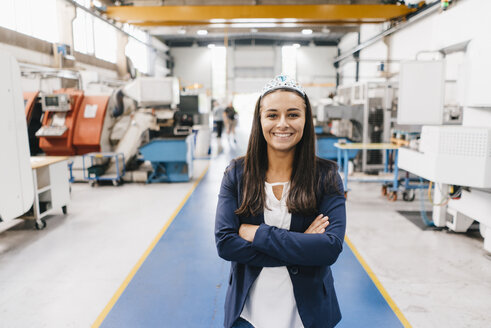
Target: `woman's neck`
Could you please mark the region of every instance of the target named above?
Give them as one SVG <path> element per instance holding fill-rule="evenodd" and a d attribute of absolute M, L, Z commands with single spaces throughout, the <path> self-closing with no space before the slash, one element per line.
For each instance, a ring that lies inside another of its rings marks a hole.
<path fill-rule="evenodd" d="M 295 151 L 294 149 L 288 152 L 276 151 L 268 148 L 268 168 L 266 174 L 266 181 L 270 183 L 281 182 L 285 182 L 290 181 Z"/>

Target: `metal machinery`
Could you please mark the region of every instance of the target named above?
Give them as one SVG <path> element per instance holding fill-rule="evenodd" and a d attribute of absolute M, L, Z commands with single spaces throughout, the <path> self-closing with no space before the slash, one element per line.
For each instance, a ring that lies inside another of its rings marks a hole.
<path fill-rule="evenodd" d="M 396 88 L 393 84 L 385 82 L 366 82 L 345 86 L 339 86 L 334 101 L 327 101 L 321 102 L 317 109 L 317 124 L 321 126 L 324 133 L 330 133 L 336 137 L 340 137 L 347 138 L 351 141 L 365 143 L 376 143 L 389 142 L 390 136 L 391 118 L 394 99 L 394 92 Z M 377 150 L 362 150 L 361 158 L 358 164 L 363 172 L 374 169 L 382 169 L 385 158 L 385 153 Z"/>
<path fill-rule="evenodd" d="M 162 138 L 152 140 L 140 148 L 140 152 L 144 158 L 152 163 L 153 171 L 149 176 L 147 182 L 151 183 L 158 182 L 187 182 L 193 175 L 192 157 L 193 143 L 193 138 L 191 134 L 186 137 Z"/>
<path fill-rule="evenodd" d="M 4 73 L 0 75 L 0 100 L 2 104 L 2 109 L 0 112 L 0 152 L 2 160 L 0 162 L 0 221 L 7 222 L 6 224 L 29 210 L 33 204 L 34 198 L 34 190 L 30 160 L 28 135 L 22 99 L 20 72 L 17 62 L 13 57 L 0 52 L 0 71 Z"/>
<path fill-rule="evenodd" d="M 360 128 L 362 120 L 362 111 L 355 107 L 339 105 L 334 105 L 333 99 L 321 99 L 319 104 L 316 107 L 316 119 L 317 155 L 322 158 L 333 160 L 337 160 L 338 153 L 334 145 L 340 138 L 344 139 L 346 143 L 350 143 L 354 141 L 361 141 L 361 134 Z M 349 161 L 356 157 L 358 150 L 350 150 L 348 154 Z"/>
<path fill-rule="evenodd" d="M 23 93 L 25 108 L 25 112 L 27 123 L 28 128 L 29 146 L 31 155 L 35 155 L 41 152 L 39 145 L 39 140 L 35 134 L 39 129 L 42 125 L 42 117 L 43 113 L 39 99 L 39 92 L 38 91 L 34 92 L 25 92 Z"/>
<path fill-rule="evenodd" d="M 95 94 L 73 89 L 61 89 L 50 93 L 26 94 L 26 112 L 35 113 L 36 103 L 40 103 L 42 110 L 42 126 L 35 134 L 39 139 L 39 146 L 48 155 L 58 155 L 73 156 L 72 170 L 75 180 L 90 176 L 92 181 L 113 180 L 113 183 L 119 184 L 128 164 L 136 162 L 139 147 L 147 142 L 152 138 L 186 136 L 192 133 L 193 119 L 192 115 L 179 112 L 176 107 L 179 102 L 179 85 L 176 78 L 163 78 L 141 77 L 110 93 Z M 136 173 L 128 175 L 130 180 L 135 180 Z M 84 163 L 87 158 L 90 162 Z"/>
<path fill-rule="evenodd" d="M 464 68 L 458 72 L 459 90 L 463 91 L 460 100 L 463 116 L 461 125 L 449 125 L 449 119 L 457 115 L 448 115 L 445 79 L 452 67 L 446 67 L 446 60 L 405 62 L 401 64 L 400 81 L 400 94 L 398 114 L 398 124 L 423 124 L 420 143 L 413 143 L 411 148 L 401 148 L 399 154 L 399 167 L 435 183 L 433 202 L 433 225 L 440 227 L 446 227 L 457 232 L 466 232 L 475 221 L 479 222 L 480 232 L 484 239 L 484 249 L 491 253 L 491 97 L 488 90 L 491 80 L 489 73 L 491 68 L 488 59 L 491 54 L 491 48 L 486 40 L 475 40 L 453 47 L 454 51 L 462 54 L 462 61 L 455 66 Z"/>
<path fill-rule="evenodd" d="M 192 176 L 192 156 L 194 140 L 192 136 L 193 118 L 194 111 L 186 110 L 179 111 L 176 106 L 180 104 L 179 84 L 177 78 L 140 78 L 125 87 L 124 93 L 136 101 L 141 113 L 150 112 L 155 121 L 149 135 L 150 142 L 142 146 L 139 150 L 144 160 L 151 162 L 153 171 L 149 175 L 147 182 L 177 182 L 188 181 Z"/>
<path fill-rule="evenodd" d="M 61 89 L 52 94 L 44 94 L 40 97 L 44 115 L 41 128 L 36 132 L 36 136 L 39 137 L 39 145 L 47 155 L 75 155 L 76 151 L 73 144 L 74 131 L 83 98 L 83 91 L 71 89 Z"/>
<path fill-rule="evenodd" d="M 39 138 L 39 144 L 43 151 L 48 155 L 80 155 L 92 151 L 101 151 L 109 142 L 103 136 L 107 129 L 104 129 L 104 125 L 109 123 L 106 116 L 107 109 L 110 95 L 85 95 L 83 91 L 71 89 L 56 90 L 53 94 L 47 94 L 41 93 L 41 102 L 44 114 L 41 128 L 35 133 Z"/>

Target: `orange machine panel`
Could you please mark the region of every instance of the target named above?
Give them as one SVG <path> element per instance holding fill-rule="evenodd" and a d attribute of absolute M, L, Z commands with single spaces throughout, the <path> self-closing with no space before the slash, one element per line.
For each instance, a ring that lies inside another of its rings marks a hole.
<path fill-rule="evenodd" d="M 74 132 L 73 144 L 77 155 L 82 155 L 91 152 L 101 152 L 101 136 L 108 103 L 110 96 L 99 95 L 101 96 L 85 96 L 79 111 L 77 121 Z"/>
<path fill-rule="evenodd" d="M 70 156 L 75 155 L 75 149 L 73 146 L 73 141 L 74 129 L 84 95 L 83 91 L 72 89 L 60 89 L 53 92 L 57 94 L 62 93 L 69 94 L 71 99 L 71 110 L 66 114 L 65 123 L 67 130 L 62 136 L 43 136 L 39 137 L 40 142 L 40 146 L 47 155 L 52 156 Z M 47 126 L 50 125 L 53 118 L 54 112 L 46 111 L 43 120 L 43 126 Z"/>
<path fill-rule="evenodd" d="M 28 123 L 30 122 L 35 103 L 39 93 L 39 91 L 35 91 L 37 92 L 24 92 L 23 95 L 24 100 L 25 104 L 25 109 L 26 119 Z"/>

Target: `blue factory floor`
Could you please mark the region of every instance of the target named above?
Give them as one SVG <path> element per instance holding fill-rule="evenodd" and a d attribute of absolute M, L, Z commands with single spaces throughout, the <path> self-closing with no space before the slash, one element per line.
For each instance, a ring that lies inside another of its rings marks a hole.
<path fill-rule="evenodd" d="M 158 241 L 127 286 L 103 320 L 101 327 L 223 327 L 223 307 L 229 272 L 229 264 L 217 257 L 213 234 L 214 216 L 217 195 L 226 161 L 217 161 L 212 163 L 210 168 L 163 236 Z M 345 244 L 345 249 L 338 261 L 333 267 L 335 283 L 344 318 L 338 327 L 404 327 L 400 321 L 405 319 L 389 297 L 385 298 L 355 256 L 352 249 Z M 400 315 L 400 320 L 394 311 Z"/>

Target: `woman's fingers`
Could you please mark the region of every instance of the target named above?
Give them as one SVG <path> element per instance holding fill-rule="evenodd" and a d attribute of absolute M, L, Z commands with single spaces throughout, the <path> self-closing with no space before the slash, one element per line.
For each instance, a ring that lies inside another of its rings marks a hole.
<path fill-rule="evenodd" d="M 324 233 L 325 231 L 325 230 L 329 224 L 329 221 L 326 221 L 321 224 L 315 229 L 315 233 Z"/>
<path fill-rule="evenodd" d="M 326 227 L 329 225 L 329 219 L 327 216 L 323 216 L 323 214 L 319 214 L 316 218 L 305 232 L 306 233 L 321 233 L 325 232 Z"/>
<path fill-rule="evenodd" d="M 313 223 L 313 227 L 317 229 L 318 228 L 324 226 L 329 219 L 327 216 L 323 216 L 323 217 L 317 220 L 317 218 Z"/>

